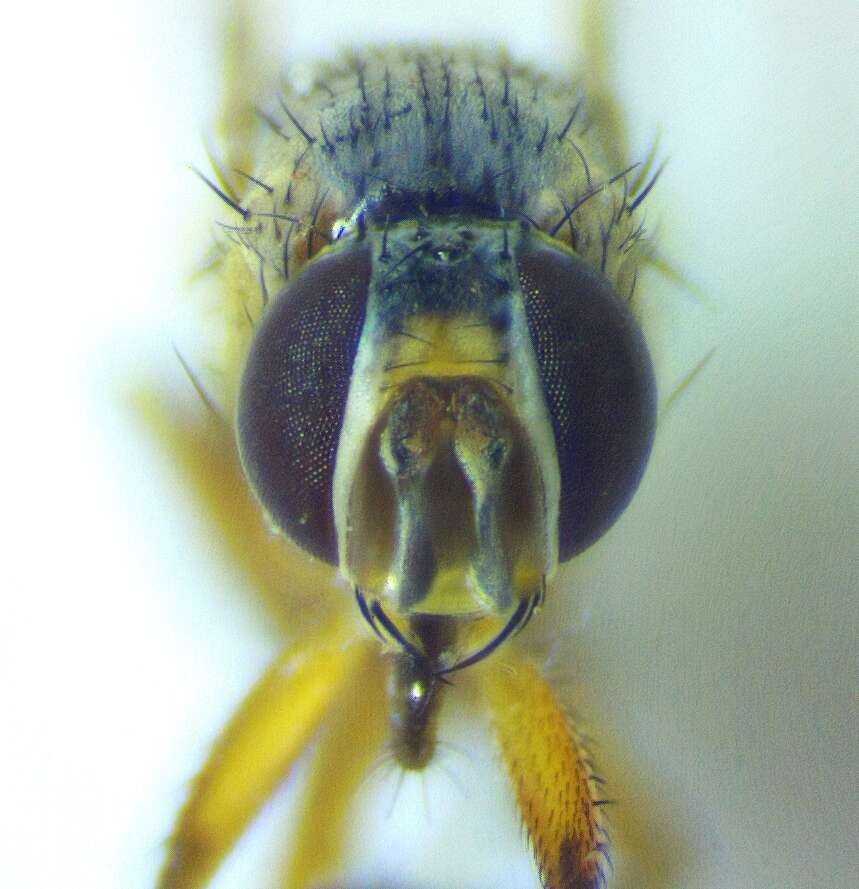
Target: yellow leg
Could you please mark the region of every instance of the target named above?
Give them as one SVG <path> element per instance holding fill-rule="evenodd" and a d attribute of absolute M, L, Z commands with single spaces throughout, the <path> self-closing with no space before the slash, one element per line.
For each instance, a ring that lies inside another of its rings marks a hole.
<path fill-rule="evenodd" d="M 350 807 L 360 785 L 378 759 L 388 732 L 386 683 L 387 673 L 385 660 L 376 653 L 362 673 L 354 675 L 343 695 L 343 704 L 331 717 L 314 757 L 313 769 L 301 808 L 302 818 L 297 830 L 295 845 L 285 872 L 284 889 L 308 889 L 326 884 L 340 873 L 345 844 L 348 837 Z"/>
<path fill-rule="evenodd" d="M 158 889 L 199 889 L 204 886 L 258 810 L 289 771 L 331 709 L 341 697 L 350 680 L 365 677 L 373 661 L 378 659 L 378 645 L 372 640 L 346 641 L 353 636 L 351 620 L 336 619 L 327 629 L 286 650 L 269 669 L 241 707 L 213 750 L 208 762 L 196 780 L 172 838 L 167 862 L 161 875 Z"/>
<path fill-rule="evenodd" d="M 520 812 L 530 840 L 545 889 L 596 889 L 604 884 L 608 847 L 607 834 L 600 808 L 598 789 L 576 730 L 541 673 L 533 663 L 509 651 L 505 656 L 489 661 L 483 671 L 483 683 L 501 753 L 514 788 Z"/>
<path fill-rule="evenodd" d="M 168 399 L 152 389 L 140 389 L 132 398 L 134 408 L 153 437 L 181 471 L 215 542 L 261 596 L 269 616 L 277 617 L 293 637 L 307 630 L 306 640 L 286 650 L 254 690 L 220 740 L 195 784 L 172 838 L 168 858 L 159 885 L 163 889 L 193 889 L 203 886 L 261 805 L 293 765 L 338 697 L 356 698 L 355 683 L 370 690 L 361 707 L 370 707 L 373 689 L 380 687 L 378 645 L 373 641 L 353 642 L 355 621 L 349 597 L 331 585 L 333 570 L 298 554 L 293 547 L 270 532 L 243 475 L 231 425 L 220 416 L 201 388 L 199 400 Z M 323 630 L 308 627 L 323 620 Z M 188 387 L 198 385 L 191 375 Z"/>
<path fill-rule="evenodd" d="M 331 586 L 332 569 L 297 554 L 288 542 L 271 534 L 262 519 L 260 508 L 249 491 L 237 455 L 233 430 L 201 392 L 199 401 L 170 400 L 147 388 L 134 394 L 133 406 L 151 434 L 182 472 L 215 541 L 263 598 L 267 613 L 280 619 L 291 636 L 328 611 L 329 631 L 314 629 L 307 641 L 287 650 L 260 682 L 219 741 L 195 785 L 170 842 L 169 855 L 159 885 L 161 889 L 195 889 L 204 885 L 261 805 L 306 746 L 320 723 L 325 720 L 285 886 L 296 889 L 311 886 L 337 871 L 346 834 L 349 803 L 380 750 L 387 732 L 385 666 L 375 640 L 346 643 L 355 637 L 351 598 Z"/>

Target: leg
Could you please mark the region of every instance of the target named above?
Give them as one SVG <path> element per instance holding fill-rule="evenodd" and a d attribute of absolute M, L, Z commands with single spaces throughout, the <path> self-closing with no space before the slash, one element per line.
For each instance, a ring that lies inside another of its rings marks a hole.
<path fill-rule="evenodd" d="M 288 773 L 325 718 L 352 680 L 363 684 L 378 656 L 376 643 L 370 640 L 349 643 L 351 620 L 335 619 L 327 629 L 284 651 L 253 690 L 215 746 L 208 762 L 197 778 L 170 842 L 168 858 L 160 878 L 159 889 L 201 889 L 267 798 Z"/>
<path fill-rule="evenodd" d="M 520 813 L 529 836 L 545 889 L 597 889 L 605 884 L 605 864 L 608 860 L 608 838 L 600 808 L 596 782 L 578 733 L 541 673 L 533 663 L 508 650 L 506 657 L 498 657 L 486 663 L 482 674 L 484 690 L 503 758 L 513 785 Z"/>
<path fill-rule="evenodd" d="M 246 577 L 269 611 L 293 637 L 306 635 L 307 640 L 288 648 L 259 683 L 216 745 L 208 763 L 197 778 L 169 845 L 168 859 L 160 879 L 160 889 L 193 889 L 204 885 L 260 807 L 299 756 L 346 687 L 365 676 L 372 685 L 378 659 L 375 641 L 345 644 L 353 636 L 348 597 L 331 587 L 332 568 L 298 557 L 288 543 L 270 533 L 245 480 L 236 449 L 233 431 L 190 370 L 188 374 L 201 399 L 196 403 L 177 398 L 168 399 L 152 389 L 141 389 L 133 396 L 133 406 L 151 434 L 183 473 L 187 486 L 219 547 Z M 315 624 L 325 617 L 321 632 L 301 626 L 303 615 L 312 615 Z"/>
<path fill-rule="evenodd" d="M 304 889 L 324 885 L 338 875 L 349 830 L 353 823 L 350 819 L 350 807 L 362 782 L 380 756 L 388 731 L 388 708 L 385 687 L 387 677 L 386 660 L 378 656 L 368 659 L 366 668 L 352 677 L 343 695 L 344 703 L 332 713 L 314 758 L 313 768 L 301 807 L 302 818 L 296 829 L 295 845 L 285 868 L 284 889 Z M 377 644 L 370 639 L 371 648 Z"/>

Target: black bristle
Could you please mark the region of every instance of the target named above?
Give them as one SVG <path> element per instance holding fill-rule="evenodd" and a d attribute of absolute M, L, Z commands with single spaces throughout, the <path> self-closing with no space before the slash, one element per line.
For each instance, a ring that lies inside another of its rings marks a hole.
<path fill-rule="evenodd" d="M 293 114 L 285 103 L 282 97 L 279 97 L 278 101 L 282 109 L 295 127 L 307 142 L 309 146 L 315 143 L 316 139 L 310 135 Z"/>

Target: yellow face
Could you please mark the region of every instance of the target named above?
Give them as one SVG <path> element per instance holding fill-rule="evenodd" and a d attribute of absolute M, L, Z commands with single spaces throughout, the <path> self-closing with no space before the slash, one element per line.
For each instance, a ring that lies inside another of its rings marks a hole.
<path fill-rule="evenodd" d="M 203 886 L 258 809 L 314 738 L 323 734 L 287 885 L 309 888 L 347 868 L 344 853 L 352 795 L 374 759 L 382 755 L 404 771 L 422 771 L 435 761 L 442 700 L 458 693 L 450 677 L 468 675 L 474 701 L 489 714 L 546 887 L 602 886 L 609 846 L 594 769 L 554 692 L 513 640 L 539 610 L 555 570 L 606 532 L 630 499 L 644 470 L 654 431 L 655 391 L 650 360 L 633 308 L 638 270 L 652 259 L 639 208 L 655 180 L 650 163 L 628 164 L 604 98 L 589 105 L 580 80 L 551 77 L 485 49 L 376 49 L 319 67 L 299 91 L 283 85 L 265 102 L 254 126 L 239 90 L 226 101 L 237 130 L 226 139 L 224 165 L 202 176 L 231 217 L 216 265 L 227 308 L 222 413 L 191 368 L 187 370 L 212 415 L 181 442 L 196 462 L 209 506 L 225 511 L 219 497 L 240 498 L 230 534 L 244 541 L 243 560 L 280 594 L 289 584 L 310 584 L 315 627 L 285 651 L 241 708 L 195 785 L 175 832 L 160 889 Z M 292 543 L 337 571 L 340 589 L 321 587 L 283 557 Z M 246 22 L 233 22 L 235 46 Z"/>

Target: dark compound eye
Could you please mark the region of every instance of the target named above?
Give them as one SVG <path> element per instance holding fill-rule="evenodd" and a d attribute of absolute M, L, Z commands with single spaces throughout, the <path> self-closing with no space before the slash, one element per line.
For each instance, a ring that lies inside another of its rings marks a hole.
<path fill-rule="evenodd" d="M 641 479 L 652 444 L 656 413 L 656 392 L 650 357 L 641 332 L 631 312 L 606 280 L 578 258 L 545 244 L 531 242 L 517 256 L 528 325 L 539 366 L 539 372 L 555 438 L 560 473 L 559 558 L 565 562 L 597 540 L 617 518 L 631 498 Z"/>
<path fill-rule="evenodd" d="M 257 330 L 243 375 L 238 412 L 239 444 L 244 468 L 261 502 L 279 529 L 311 553 L 335 565 L 338 559 L 332 493 L 336 454 L 355 356 L 365 317 L 371 265 L 368 249 L 359 245 L 316 259 L 276 298 Z"/>

